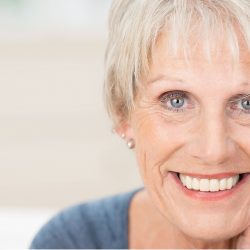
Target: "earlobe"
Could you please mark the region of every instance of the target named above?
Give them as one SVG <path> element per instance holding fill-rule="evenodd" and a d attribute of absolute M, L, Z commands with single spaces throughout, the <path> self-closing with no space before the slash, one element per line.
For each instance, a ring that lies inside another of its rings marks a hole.
<path fill-rule="evenodd" d="M 134 138 L 133 135 L 133 130 L 131 126 L 128 122 L 124 122 L 122 123 L 121 123 L 114 128 L 114 130 L 118 136 L 119 136 L 123 139 L 124 139 L 129 149 L 130 149 L 134 148 L 135 144 Z"/>
<path fill-rule="evenodd" d="M 113 130 L 114 130 L 116 134 L 120 136 L 122 139 L 129 138 L 133 138 L 133 130 L 130 124 L 131 123 L 125 122 L 123 122 L 115 126 Z"/>

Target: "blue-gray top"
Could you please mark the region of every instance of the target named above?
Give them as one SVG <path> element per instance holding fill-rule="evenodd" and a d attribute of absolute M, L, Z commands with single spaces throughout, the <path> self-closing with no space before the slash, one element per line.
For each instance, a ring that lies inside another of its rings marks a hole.
<path fill-rule="evenodd" d="M 100 199 L 72 206 L 61 211 L 46 223 L 39 231 L 31 243 L 30 248 L 35 249 L 128 249 L 128 211 L 131 200 L 135 193 L 141 190 L 141 188 L 132 191 L 107 197 Z"/>

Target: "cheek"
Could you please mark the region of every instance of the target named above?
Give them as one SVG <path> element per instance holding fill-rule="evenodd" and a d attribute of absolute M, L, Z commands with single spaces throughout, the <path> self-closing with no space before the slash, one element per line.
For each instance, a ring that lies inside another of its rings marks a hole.
<path fill-rule="evenodd" d="M 141 162 L 146 156 L 147 160 L 147 165 L 150 167 L 163 164 L 170 156 L 184 144 L 186 140 L 190 135 L 191 131 L 189 131 L 186 124 L 176 123 L 168 121 L 161 117 L 157 114 L 153 115 L 152 114 L 149 116 L 138 116 L 135 122 L 134 131 L 134 136 L 136 143 L 136 152 L 137 158 L 139 158 Z"/>
<path fill-rule="evenodd" d="M 187 130 L 187 126 L 169 121 L 168 121 L 157 114 L 152 114 L 149 116 L 137 115 L 137 119 L 135 122 L 136 126 L 134 126 L 134 137 L 136 142 L 136 146 L 135 150 L 138 163 L 142 177 L 145 182 L 155 182 L 159 181 L 159 185 L 162 181 L 162 176 L 161 169 L 166 168 L 165 166 L 173 155 L 184 145 L 186 140 L 190 133 L 191 132 Z"/>
<path fill-rule="evenodd" d="M 250 138 L 250 126 L 246 127 L 240 126 L 234 126 L 232 129 L 234 137 L 234 142 L 235 140 L 240 148 L 241 146 L 241 149 L 249 155 L 250 155 L 250 140 L 249 140 L 245 138 Z"/>

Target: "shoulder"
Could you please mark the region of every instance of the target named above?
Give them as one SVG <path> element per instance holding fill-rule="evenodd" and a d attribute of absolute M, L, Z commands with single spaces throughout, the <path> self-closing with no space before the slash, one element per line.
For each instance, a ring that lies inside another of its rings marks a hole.
<path fill-rule="evenodd" d="M 61 211 L 50 219 L 38 232 L 31 244 L 30 248 L 35 249 L 45 249 L 72 248 L 77 249 L 96 248 L 126 248 L 127 234 L 128 208 L 131 200 L 134 194 L 141 189 L 137 189 L 132 191 L 115 195 L 75 205 L 67 208 Z"/>

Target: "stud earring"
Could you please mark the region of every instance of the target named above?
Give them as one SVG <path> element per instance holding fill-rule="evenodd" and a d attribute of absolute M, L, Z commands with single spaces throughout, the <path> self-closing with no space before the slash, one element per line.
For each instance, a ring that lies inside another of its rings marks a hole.
<path fill-rule="evenodd" d="M 125 134 L 123 134 L 125 133 L 121 134 L 121 138 L 124 139 L 125 139 Z"/>
<path fill-rule="evenodd" d="M 127 145 L 129 149 L 133 149 L 135 145 L 135 143 L 133 139 L 129 139 L 131 140 L 127 141 Z"/>

